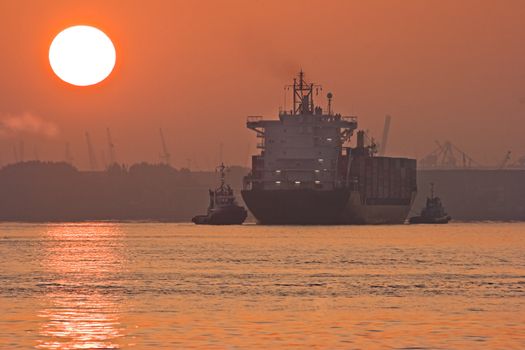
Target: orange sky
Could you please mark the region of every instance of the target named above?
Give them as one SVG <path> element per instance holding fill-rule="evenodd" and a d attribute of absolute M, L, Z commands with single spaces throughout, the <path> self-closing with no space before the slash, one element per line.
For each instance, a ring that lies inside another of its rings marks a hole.
<path fill-rule="evenodd" d="M 246 115 L 263 115 L 274 118 L 283 100 L 283 87 L 301 66 L 309 77 L 334 93 L 334 106 L 339 113 L 358 115 L 360 125 L 380 138 L 385 113 L 393 116 L 388 154 L 421 157 L 435 148 L 434 140 L 450 140 L 482 163 L 499 163 L 509 149 L 515 158 L 525 155 L 525 3 L 521 1 L 169 1 L 0 1 L 0 121 L 21 116 L 30 124 L 25 131 L 0 130 L 0 164 L 13 161 L 13 145 L 24 139 L 25 159 L 33 158 L 35 145 L 41 159 L 63 160 L 65 142 L 69 140 L 76 165 L 84 169 L 88 163 L 84 132 L 90 131 L 98 154 L 106 150 L 105 127 L 111 128 L 118 158 L 121 162 L 158 161 L 160 152 L 159 127 L 164 129 L 175 167 L 185 166 L 190 158 L 194 169 L 212 168 L 217 161 L 219 144 L 223 143 L 225 162 L 246 165 L 256 143 L 254 134 L 245 128 Z M 53 37 L 65 27 L 77 24 L 94 25 L 106 32 L 117 46 L 117 67 L 109 78 L 97 86 L 81 88 L 66 84 L 53 74 L 46 57 Z"/>

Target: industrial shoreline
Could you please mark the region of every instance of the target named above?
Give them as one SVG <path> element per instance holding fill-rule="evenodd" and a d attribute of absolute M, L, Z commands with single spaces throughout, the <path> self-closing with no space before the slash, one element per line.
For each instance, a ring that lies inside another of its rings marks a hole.
<path fill-rule="evenodd" d="M 216 172 L 180 170 L 165 165 L 139 164 L 128 167 L 115 166 L 105 171 L 80 171 L 66 163 L 37 162 L 33 161 L 8 165 L 0 169 L 0 221 L 42 222 L 55 221 L 122 220 L 187 222 L 208 203 L 208 190 L 216 185 Z M 457 221 L 525 221 L 525 169 L 431 169 L 421 169 L 417 171 L 418 191 L 412 210 L 417 211 L 425 200 L 429 183 L 433 182 L 453 219 Z M 226 175 L 229 182 L 236 191 L 240 190 L 242 179 L 248 172 L 247 168 L 234 165 Z"/>

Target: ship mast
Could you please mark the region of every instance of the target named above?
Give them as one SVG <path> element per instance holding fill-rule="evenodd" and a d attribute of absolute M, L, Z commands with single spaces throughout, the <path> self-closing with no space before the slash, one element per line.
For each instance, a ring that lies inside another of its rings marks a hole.
<path fill-rule="evenodd" d="M 224 188 L 225 182 L 225 171 L 226 167 L 225 167 L 224 163 L 220 163 L 222 164 L 217 167 L 218 171 L 219 169 L 220 177 L 220 188 Z"/>
<path fill-rule="evenodd" d="M 299 73 L 298 78 L 294 78 L 293 85 L 287 85 L 286 88 L 292 87 L 293 91 L 293 108 L 292 115 L 309 114 L 313 114 L 314 110 L 313 92 L 315 88 L 317 93 L 319 89 L 323 90 L 321 85 L 306 82 L 304 72 L 301 70 Z"/>

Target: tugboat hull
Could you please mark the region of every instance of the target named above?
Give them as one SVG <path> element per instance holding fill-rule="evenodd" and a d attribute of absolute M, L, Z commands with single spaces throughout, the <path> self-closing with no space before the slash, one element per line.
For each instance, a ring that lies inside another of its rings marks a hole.
<path fill-rule="evenodd" d="M 431 183 L 431 192 L 430 197 L 427 197 L 426 205 L 421 211 L 421 215 L 410 218 L 409 221 L 410 224 L 446 224 L 452 219 L 445 211 L 440 198 L 435 196 L 434 195 L 434 185 L 435 184 Z"/>
<path fill-rule="evenodd" d="M 446 224 L 451 220 L 451 216 L 447 216 L 436 218 L 431 218 L 419 216 L 415 216 L 417 217 L 412 217 L 409 219 L 409 223 L 412 224 Z"/>
<path fill-rule="evenodd" d="M 216 210 L 212 210 L 208 215 L 198 215 L 192 218 L 192 222 L 196 224 L 211 225 L 238 225 L 242 224 L 245 220 L 247 216 L 247 212 L 244 208 L 237 206 L 233 207 L 221 208 Z"/>

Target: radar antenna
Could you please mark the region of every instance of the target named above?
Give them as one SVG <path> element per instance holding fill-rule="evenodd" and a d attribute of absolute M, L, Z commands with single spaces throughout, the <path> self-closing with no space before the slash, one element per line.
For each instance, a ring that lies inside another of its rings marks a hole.
<path fill-rule="evenodd" d="M 329 91 L 327 95 L 328 103 L 328 115 L 332 115 L 332 102 L 333 94 L 330 92 Z"/>
<path fill-rule="evenodd" d="M 304 72 L 301 70 L 298 75 L 298 78 L 294 78 L 293 85 L 288 85 L 284 88 L 293 88 L 293 115 L 308 114 L 313 114 L 315 105 L 313 96 L 314 88 L 317 92 L 323 89 L 321 85 L 306 82 Z"/>
<path fill-rule="evenodd" d="M 225 174 L 226 166 L 222 162 L 217 168 L 218 172 L 219 170 L 220 178 L 220 188 L 223 188 L 225 185 Z"/>

